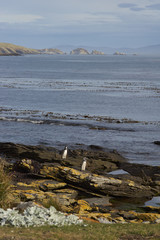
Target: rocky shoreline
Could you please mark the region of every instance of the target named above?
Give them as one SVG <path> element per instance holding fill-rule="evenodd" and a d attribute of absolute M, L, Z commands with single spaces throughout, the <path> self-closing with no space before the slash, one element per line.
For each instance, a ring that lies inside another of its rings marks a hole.
<path fill-rule="evenodd" d="M 40 146 L 28 146 L 20 144 L 8 143 L 0 143 L 0 155 L 6 170 L 12 174 L 12 189 L 13 203 L 17 206 L 23 202 L 28 203 L 32 202 L 44 206 L 56 205 L 59 209 L 67 214 L 75 214 L 80 218 L 98 222 L 111 223 L 118 223 L 133 222 L 138 223 L 142 222 L 147 223 L 160 223 L 160 207 L 143 206 L 147 200 L 151 200 L 155 196 L 160 196 L 160 166 L 151 166 L 140 164 L 127 163 L 129 162 L 116 151 L 105 151 L 101 148 L 97 146 L 90 146 L 86 149 L 69 149 L 68 154 L 66 159 L 62 160 L 62 152 L 52 147 Z M 81 171 L 82 162 L 84 157 L 88 158 L 87 163 L 86 171 Z M 126 208 L 119 207 L 115 202 L 123 202 Z M 125 174 L 113 174 L 117 170 L 123 170 Z"/>

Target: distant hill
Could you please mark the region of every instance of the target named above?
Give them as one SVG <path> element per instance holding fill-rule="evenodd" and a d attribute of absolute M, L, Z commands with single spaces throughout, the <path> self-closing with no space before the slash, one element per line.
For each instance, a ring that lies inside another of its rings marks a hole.
<path fill-rule="evenodd" d="M 160 44 L 158 45 L 154 45 L 138 48 L 137 47 L 137 52 L 144 54 L 151 54 L 160 55 Z"/>
<path fill-rule="evenodd" d="M 103 52 L 105 54 L 114 54 L 116 52 L 121 52 L 127 54 L 138 54 L 155 55 L 160 55 L 160 44 L 158 45 L 154 45 L 148 46 L 137 48 L 115 47 L 108 47 L 86 46 L 64 45 L 60 45 L 56 47 L 61 49 L 61 50 L 69 53 L 72 49 L 81 48 L 87 49 L 88 52 L 90 52 L 94 49 L 95 49 L 100 52 Z"/>
<path fill-rule="evenodd" d="M 89 53 L 86 49 L 82 48 L 77 48 L 73 50 L 69 53 L 72 55 L 89 55 Z"/>
<path fill-rule="evenodd" d="M 95 50 L 92 50 L 91 55 L 104 55 L 104 52 Z"/>
<path fill-rule="evenodd" d="M 2 56 L 6 56 L 13 55 L 15 56 L 23 54 L 39 54 L 39 51 L 34 49 L 22 47 L 23 46 L 18 46 L 13 44 L 7 43 L 0 43 L 0 55 Z"/>
<path fill-rule="evenodd" d="M 54 48 L 47 48 L 39 50 L 42 54 L 47 54 L 51 55 L 58 54 L 62 55 L 65 54 L 64 52 L 58 49 Z"/>
<path fill-rule="evenodd" d="M 107 54 L 124 55 L 128 54 L 153 55 L 159 55 L 160 57 L 160 44 L 158 45 L 154 45 L 138 48 L 119 48 L 101 47 L 85 46 L 77 47 L 69 45 L 64 46 L 62 45 L 56 48 L 51 48 L 39 49 L 33 49 L 15 45 L 14 44 L 6 43 L 0 43 L 0 56 L 7 56 L 12 55 L 14 56 L 26 54 L 59 54 L 57 55 L 66 54 L 67 51 L 69 53 L 67 54 L 78 55 L 102 55 Z M 57 49 L 60 48 L 61 50 Z M 92 49 L 97 49 L 95 50 Z"/>
<path fill-rule="evenodd" d="M 70 52 L 71 55 L 104 55 L 104 53 L 100 51 L 94 50 L 93 49 L 91 53 L 87 52 L 89 51 L 83 48 L 77 48 L 71 51 Z"/>

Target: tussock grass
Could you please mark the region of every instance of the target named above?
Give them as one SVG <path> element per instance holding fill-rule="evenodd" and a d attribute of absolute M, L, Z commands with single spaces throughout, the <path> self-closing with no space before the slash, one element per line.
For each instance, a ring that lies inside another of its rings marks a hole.
<path fill-rule="evenodd" d="M 11 189 L 11 175 L 9 175 L 9 174 L 5 172 L 4 168 L 4 164 L 1 160 L 0 165 L 0 207 L 5 209 L 10 206 L 12 202 Z"/>

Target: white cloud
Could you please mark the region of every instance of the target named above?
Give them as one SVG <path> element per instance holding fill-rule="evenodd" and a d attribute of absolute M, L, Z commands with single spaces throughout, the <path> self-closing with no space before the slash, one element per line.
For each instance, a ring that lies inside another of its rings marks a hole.
<path fill-rule="evenodd" d="M 11 24 L 20 23 L 29 23 L 34 22 L 38 20 L 43 19 L 43 17 L 38 15 L 24 14 L 0 14 L 0 23 L 7 23 Z"/>
<path fill-rule="evenodd" d="M 77 24 L 80 25 L 85 25 L 90 24 L 94 25 L 96 24 L 111 23 L 115 23 L 120 22 L 120 19 L 118 17 L 108 13 L 103 14 L 99 13 L 100 14 L 84 13 L 81 13 L 77 14 L 68 14 L 64 15 L 55 16 L 55 20 L 57 19 L 60 24 L 61 21 L 61 24 L 66 25 L 66 24 L 73 25 Z"/>
<path fill-rule="evenodd" d="M 41 35 L 41 40 L 37 37 L 39 42 L 48 37 L 54 40 L 58 35 L 63 34 L 64 36 L 68 36 L 69 41 L 77 35 L 83 38 L 87 38 L 91 40 L 99 36 L 101 42 L 103 38 L 106 45 L 108 37 L 113 38 L 119 43 L 119 39 L 118 36 L 121 36 L 126 42 L 125 38 L 130 39 L 131 43 L 133 40 L 133 36 L 135 37 L 134 41 L 146 41 L 151 38 L 158 42 L 158 40 L 160 25 L 160 16 L 159 12 L 160 8 L 159 0 L 116 0 L 112 1 L 108 0 L 60 0 L 56 1 L 52 0 L 29 0 L 25 1 L 19 0 L 6 0 L 1 2 L 0 17 L 0 29 L 3 30 L 3 36 L 10 34 L 11 38 L 15 36 L 15 31 L 20 35 L 24 32 L 25 36 L 30 35 L 31 37 Z M 64 40 L 60 38 L 61 43 Z"/>

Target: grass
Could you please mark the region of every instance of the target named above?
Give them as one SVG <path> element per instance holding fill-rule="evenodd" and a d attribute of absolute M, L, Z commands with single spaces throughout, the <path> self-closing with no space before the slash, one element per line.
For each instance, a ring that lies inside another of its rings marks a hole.
<path fill-rule="evenodd" d="M 40 227 L 28 228 L 4 227 L 0 227 L 0 240 L 12 240 L 10 239 L 19 240 L 67 240 L 112 240 L 160 240 L 160 224 L 109 224 L 91 223 L 87 223 L 87 226 L 74 226 L 76 225 L 61 227 L 46 226 Z M 0 207 L 5 208 L 9 207 L 12 202 L 12 198 L 10 198 L 10 194 L 11 178 L 4 170 L 4 165 L 2 162 L 0 165 Z M 51 201 L 47 202 L 48 205 L 55 205 L 55 207 L 60 207 L 58 201 Z"/>
<path fill-rule="evenodd" d="M 95 223 L 90 223 L 86 226 L 75 226 L 57 227 L 46 226 L 33 228 L 20 228 L 4 227 L 0 227 L 0 240 L 8 240 L 12 239 L 17 240 L 61 240 L 100 240 L 160 240 L 160 224 L 114 224 L 110 225 Z"/>
<path fill-rule="evenodd" d="M 6 173 L 4 169 L 4 165 L 2 161 L 0 164 L 0 207 L 6 209 L 4 208 L 10 207 L 10 206 L 12 202 L 11 191 L 11 176 L 7 173 Z"/>
<path fill-rule="evenodd" d="M 25 47 L 12 44 L 8 43 L 0 43 L 0 55 L 10 54 L 19 53 L 38 53 L 38 51 L 34 49 L 26 48 Z"/>

